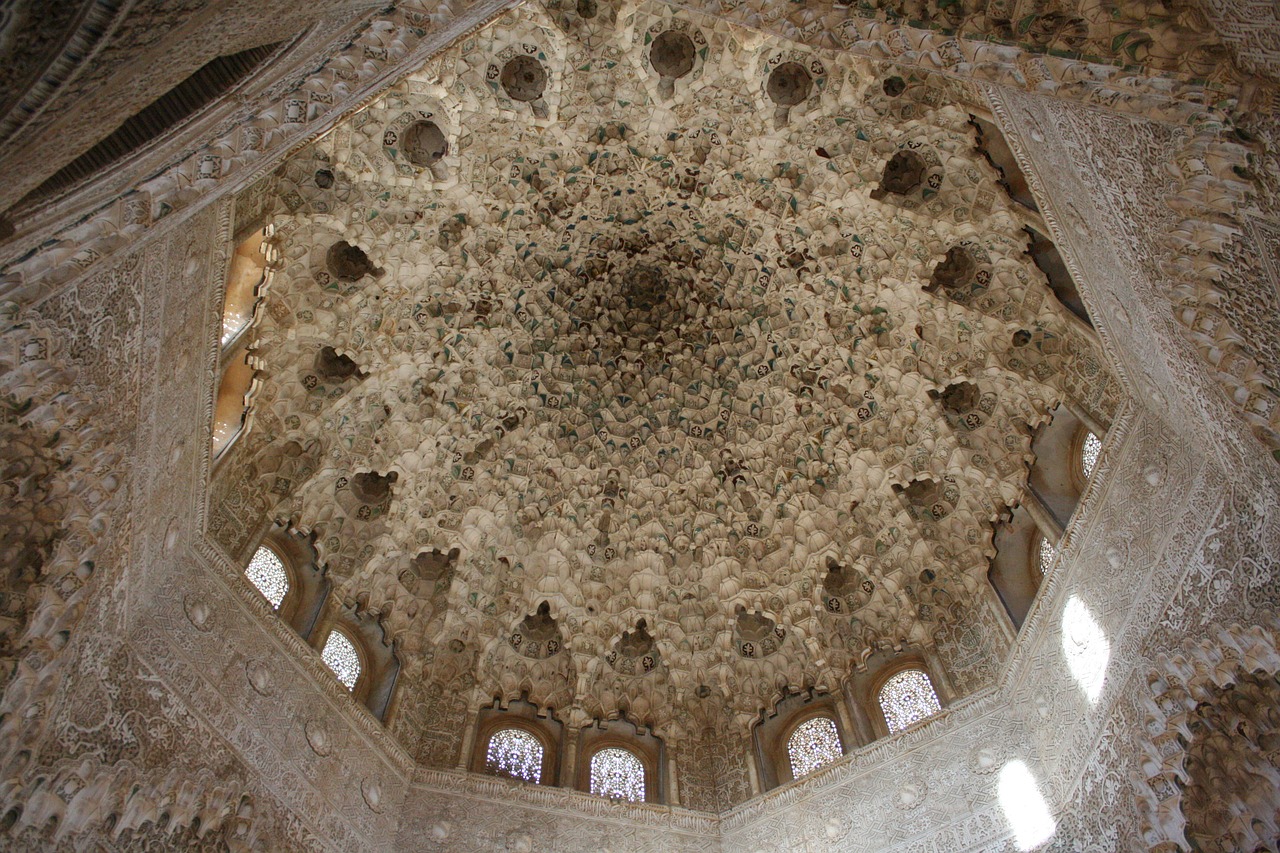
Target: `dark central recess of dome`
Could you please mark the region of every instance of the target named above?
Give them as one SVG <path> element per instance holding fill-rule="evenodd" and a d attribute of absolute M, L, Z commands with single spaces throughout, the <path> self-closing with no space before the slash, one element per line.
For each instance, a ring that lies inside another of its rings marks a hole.
<path fill-rule="evenodd" d="M 559 288 L 555 299 L 570 315 L 577 342 L 571 348 L 606 354 L 625 352 L 659 354 L 667 349 L 702 348 L 711 330 L 709 318 L 717 311 L 722 295 L 715 282 L 700 273 L 695 252 L 682 242 L 654 245 L 649 239 L 606 238 L 581 268 L 575 281 Z M 562 340 L 557 343 L 562 347 L 570 342 Z"/>
<path fill-rule="evenodd" d="M 658 257 L 648 257 L 620 265 L 609 272 L 600 297 L 598 320 L 603 349 L 641 350 L 676 346 L 702 339 L 706 328 L 697 321 L 707 314 L 708 301 L 714 304 L 714 296 L 701 290 L 697 277 L 657 252 Z"/>
<path fill-rule="evenodd" d="M 644 312 L 650 312 L 663 300 L 666 294 L 668 282 L 660 269 L 653 266 L 646 265 L 635 268 L 624 280 L 625 284 L 624 295 L 628 309 Z"/>

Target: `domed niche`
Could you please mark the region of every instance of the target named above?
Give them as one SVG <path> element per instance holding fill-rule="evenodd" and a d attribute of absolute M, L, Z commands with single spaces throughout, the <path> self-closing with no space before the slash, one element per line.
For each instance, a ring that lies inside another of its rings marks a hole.
<path fill-rule="evenodd" d="M 746 658 L 759 658 L 768 656 L 777 651 L 786 635 L 786 630 L 774 620 L 760 612 L 748 612 L 739 604 L 735 627 L 735 645 L 740 655 Z"/>
<path fill-rule="evenodd" d="M 452 581 L 460 549 L 454 547 L 446 553 L 438 549 L 424 550 L 410 560 L 408 568 L 401 571 L 398 577 L 407 590 L 418 595 L 430 595 L 439 588 L 447 588 Z"/>
<path fill-rule="evenodd" d="M 344 240 L 335 242 L 326 253 L 326 266 L 331 275 L 339 281 L 354 282 L 367 275 L 379 276 L 383 271 L 374 265 L 365 252 L 358 246 L 353 245 Z"/>
<path fill-rule="evenodd" d="M 774 120 L 775 128 L 782 128 L 788 123 L 791 109 L 803 103 L 810 97 L 813 87 L 813 79 L 806 68 L 797 62 L 784 62 L 770 73 L 766 86 L 766 94 L 775 105 Z"/>
<path fill-rule="evenodd" d="M 501 85 L 511 99 L 520 102 L 532 102 L 542 98 L 547 82 L 547 72 L 541 63 L 531 56 L 515 56 L 502 67 L 500 78 Z"/>
<path fill-rule="evenodd" d="M 361 374 L 360 367 L 350 356 L 337 353 L 334 347 L 326 345 L 321 348 L 317 354 L 315 365 L 315 370 L 318 375 L 325 380 L 340 382 Z"/>
<path fill-rule="evenodd" d="M 547 658 L 559 653 L 563 648 L 563 638 L 557 620 L 551 616 L 549 602 L 543 601 L 534 614 L 527 615 L 509 637 L 509 642 L 513 649 L 528 658 L 539 659 Z"/>
<path fill-rule="evenodd" d="M 606 657 L 606 661 L 618 672 L 625 675 L 643 675 L 655 670 L 660 661 L 653 637 L 648 633 L 646 620 L 642 618 L 637 621 L 635 631 L 625 631 Z"/>
<path fill-rule="evenodd" d="M 433 581 L 438 580 L 452 574 L 454 564 L 460 553 L 460 549 L 455 547 L 451 549 L 446 553 L 436 549 L 421 552 L 411 560 L 411 571 L 420 578 Z"/>
<path fill-rule="evenodd" d="M 656 37 L 650 47 L 650 60 L 653 67 L 662 77 L 674 80 L 688 75 L 694 68 L 696 53 L 693 41 L 687 34 L 669 29 Z"/>
<path fill-rule="evenodd" d="M 767 85 L 767 94 L 776 105 L 789 108 L 801 104 L 810 96 L 813 82 L 807 70 L 797 62 L 787 62 L 780 65 L 771 72 Z"/>
<path fill-rule="evenodd" d="M 375 472 L 366 472 L 358 473 L 351 478 L 349 486 L 353 495 L 363 503 L 371 505 L 377 505 L 389 501 L 391 496 L 391 488 L 398 478 L 398 474 L 394 471 L 382 476 Z"/>
<path fill-rule="evenodd" d="M 953 246 L 948 251 L 944 259 L 935 267 L 928 284 L 923 287 L 925 291 L 931 293 L 941 292 L 953 301 L 966 302 L 976 291 L 984 289 L 990 273 L 980 275 L 978 260 L 970 250 L 963 246 Z"/>
<path fill-rule="evenodd" d="M 879 187 L 872 194 L 872 198 L 882 198 L 887 194 L 906 195 L 917 189 L 922 185 L 926 167 L 924 160 L 919 154 L 908 150 L 903 150 L 896 153 L 886 164 Z"/>
<path fill-rule="evenodd" d="M 995 410 L 998 400 L 997 394 L 990 392 L 983 393 L 977 385 L 965 380 L 947 385 L 941 392 L 929 390 L 929 396 L 939 402 L 946 418 L 953 428 L 958 431 L 957 438 L 964 447 L 968 443 L 963 434 L 978 429 L 985 424 L 988 416 Z"/>
<path fill-rule="evenodd" d="M 422 120 L 410 124 L 401 135 L 401 151 L 409 162 L 420 168 L 429 168 L 440 161 L 448 154 L 449 148 L 448 140 L 442 130 L 432 121 Z"/>
<path fill-rule="evenodd" d="M 869 600 L 875 588 L 874 582 L 857 570 L 848 570 L 832 558 L 828 558 L 826 575 L 822 578 L 823 598 L 824 605 L 830 613 L 852 612 L 865 605 Z"/>
<path fill-rule="evenodd" d="M 979 386 L 969 382 L 962 381 L 948 385 L 939 395 L 936 391 L 930 394 L 939 400 L 943 408 L 958 415 L 967 414 L 977 406 L 980 396 Z"/>
<path fill-rule="evenodd" d="M 959 489 L 951 476 L 943 476 L 942 483 L 928 477 L 911 481 L 904 486 L 897 484 L 892 485 L 893 490 L 905 498 L 912 517 L 922 521 L 938 521 L 950 515 L 959 501 Z"/>

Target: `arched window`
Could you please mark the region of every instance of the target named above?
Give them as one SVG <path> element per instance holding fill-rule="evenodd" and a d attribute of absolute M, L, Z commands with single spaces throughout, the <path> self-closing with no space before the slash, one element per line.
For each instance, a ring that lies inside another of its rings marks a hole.
<path fill-rule="evenodd" d="M 1101 448 L 1101 441 L 1094 433 L 1089 432 L 1085 437 L 1081 447 L 1080 466 L 1085 479 L 1090 478 L 1098 460 Z"/>
<path fill-rule="evenodd" d="M 277 611 L 289 589 L 289 582 L 286 570 L 279 556 L 269 548 L 264 546 L 258 548 L 245 571 L 245 575 L 270 603 Z"/>
<path fill-rule="evenodd" d="M 879 704 L 891 733 L 902 731 L 915 723 L 939 712 L 941 708 L 939 699 L 927 674 L 919 669 L 906 669 L 890 677 L 882 686 L 878 695 Z"/>
<path fill-rule="evenodd" d="M 560 777 L 559 754 L 563 745 L 564 727 L 552 712 L 520 698 L 503 701 L 496 696 L 492 706 L 481 708 L 477 716 L 475 734 L 468 766 L 471 771 L 518 779 L 537 784 L 565 784 Z"/>
<path fill-rule="evenodd" d="M 858 745 L 858 732 L 848 730 L 842 723 L 847 705 L 844 697 L 821 692 L 808 688 L 800 692 L 783 694 L 772 708 L 766 707 L 751 731 L 761 790 L 769 790 L 811 773 L 842 756 L 847 745 Z"/>
<path fill-rule="evenodd" d="M 322 659 L 349 690 L 353 689 L 361 671 L 361 662 L 357 651 L 352 641 L 340 631 L 334 630 L 329 635 L 322 652 Z"/>
<path fill-rule="evenodd" d="M 1039 544 L 1037 556 L 1037 562 L 1040 575 L 1042 578 L 1048 573 L 1058 556 L 1058 549 L 1046 538 L 1042 537 Z"/>
<path fill-rule="evenodd" d="M 799 778 L 834 761 L 842 755 L 841 743 L 835 721 L 826 717 L 814 717 L 800 724 L 788 739 L 787 746 L 793 778 Z"/>
<path fill-rule="evenodd" d="M 645 774 L 643 765 L 637 756 L 625 749 L 614 747 L 608 747 L 600 750 L 593 755 L 590 762 L 590 793 L 600 796 L 623 799 L 633 802 L 643 802 L 645 798 Z"/>
<path fill-rule="evenodd" d="M 397 652 L 398 643 L 390 636 L 376 614 L 362 610 L 356 603 L 331 602 L 327 615 L 323 616 L 313 634 L 313 644 L 320 650 L 321 658 L 343 685 L 347 687 L 356 702 L 363 705 L 379 720 L 387 724 L 392 698 L 400 669 L 400 662 Z"/>
<path fill-rule="evenodd" d="M 271 242 L 274 230 L 271 226 L 251 232 L 235 249 L 227 275 L 224 298 L 221 343 L 221 376 L 215 397 L 212 448 L 215 461 L 225 457 L 227 451 L 247 429 L 251 421 L 252 408 L 251 401 L 260 384 L 259 371 L 262 365 L 249 348 L 247 332 L 255 323 L 265 290 L 271 279 L 278 251 Z"/>
<path fill-rule="evenodd" d="M 246 578 L 269 602 L 279 618 L 306 641 L 326 637 L 328 626 L 320 633 L 315 633 L 331 585 L 312 542 L 313 537 L 285 524 L 274 523 L 264 533 L 244 571 Z"/>
<path fill-rule="evenodd" d="M 537 784 L 541 783 L 544 753 L 544 747 L 538 738 L 523 729 L 512 727 L 497 731 L 490 738 L 487 749 L 485 767 L 486 771 L 498 775 L 521 779 Z"/>
<path fill-rule="evenodd" d="M 215 459 L 222 456 L 244 429 L 249 411 L 249 402 L 257 386 L 255 379 L 257 372 L 256 366 L 245 353 L 237 351 L 224 370 L 215 401 L 212 437 L 212 451 Z"/>
<path fill-rule="evenodd" d="M 263 229 L 255 231 L 242 241 L 233 254 L 225 289 L 221 343 L 225 347 L 251 324 L 264 287 L 270 281 L 272 274 L 271 260 L 277 250 L 268 242 L 275 231 L 271 225 Z"/>
<path fill-rule="evenodd" d="M 1036 520 L 1040 531 L 1056 541 L 1070 524 L 1080 499 L 1088 483 L 1088 478 L 1082 458 L 1091 431 L 1085 422 L 1064 402 L 1050 411 L 1051 419 L 1037 427 L 1032 440 L 1031 449 L 1035 459 L 1028 474 L 1027 491 L 1022 503 L 1034 505 Z"/>

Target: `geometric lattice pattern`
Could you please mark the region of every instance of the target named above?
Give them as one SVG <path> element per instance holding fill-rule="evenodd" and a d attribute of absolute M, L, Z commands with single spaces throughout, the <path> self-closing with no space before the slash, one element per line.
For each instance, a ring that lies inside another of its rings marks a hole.
<path fill-rule="evenodd" d="M 1101 448 L 1101 440 L 1091 432 L 1087 434 L 1083 443 L 1081 455 L 1081 470 L 1086 478 L 1090 477 L 1097 463 Z"/>
<path fill-rule="evenodd" d="M 1041 538 L 1038 552 L 1038 565 L 1041 576 L 1046 575 L 1053 565 L 1057 558 L 1058 554 L 1058 549 L 1047 539 Z"/>
<path fill-rule="evenodd" d="M 335 630 L 330 633 L 322 652 L 322 659 L 349 690 L 353 688 L 360 674 L 361 666 L 358 654 L 352 642 L 339 631 Z"/>
<path fill-rule="evenodd" d="M 607 748 L 599 751 L 592 757 L 590 767 L 590 793 L 600 796 L 627 800 L 633 802 L 643 802 L 645 798 L 645 777 L 643 765 L 633 753 L 619 748 Z"/>
<path fill-rule="evenodd" d="M 832 762 L 842 755 L 841 744 L 834 721 L 823 716 L 809 720 L 800 725 L 791 736 L 787 745 L 793 777 L 799 778 Z"/>
<path fill-rule="evenodd" d="M 258 548 L 245 571 L 246 576 L 250 581 L 267 599 L 274 609 L 278 609 L 289 588 L 287 574 L 281 560 L 272 550 L 264 546 Z"/>
<path fill-rule="evenodd" d="M 910 669 L 896 674 L 888 680 L 880 690 L 878 700 L 891 733 L 902 731 L 913 724 L 941 711 L 941 705 L 927 674 L 920 670 Z"/>
<path fill-rule="evenodd" d="M 537 738 L 525 731 L 513 727 L 496 732 L 490 739 L 486 755 L 486 771 L 496 774 L 525 780 L 536 784 L 540 783 L 544 752 L 543 747 Z"/>

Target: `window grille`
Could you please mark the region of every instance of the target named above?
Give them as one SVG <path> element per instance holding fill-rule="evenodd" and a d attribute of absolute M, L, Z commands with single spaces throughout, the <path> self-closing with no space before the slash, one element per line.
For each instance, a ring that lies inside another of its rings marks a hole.
<path fill-rule="evenodd" d="M 815 717 L 799 725 L 789 739 L 787 745 L 793 777 L 800 778 L 834 761 L 843 754 L 836 726 L 833 720 L 825 717 Z"/>
<path fill-rule="evenodd" d="M 519 728 L 507 728 L 494 733 L 489 741 L 486 756 L 486 769 L 491 773 L 525 780 L 536 784 L 540 783 L 544 752 L 541 742 L 533 735 Z"/>
<path fill-rule="evenodd" d="M 1042 576 L 1047 575 L 1058 556 L 1058 549 L 1047 539 L 1041 538 L 1037 556 L 1038 560 L 1039 569 Z"/>
<path fill-rule="evenodd" d="M 886 681 L 879 694 L 879 702 L 890 731 L 894 733 L 901 731 L 915 723 L 941 711 L 940 702 L 927 674 L 919 669 L 909 669 L 898 673 Z"/>
<path fill-rule="evenodd" d="M 286 570 L 280 558 L 269 548 L 263 546 L 258 548 L 245 571 L 246 576 L 270 603 L 273 609 L 278 610 L 289 589 L 289 584 Z"/>
<path fill-rule="evenodd" d="M 360 674 L 361 666 L 358 653 L 350 639 L 340 632 L 335 630 L 330 633 L 322 652 L 322 659 L 349 690 L 353 688 Z"/>
<path fill-rule="evenodd" d="M 623 799 L 633 802 L 642 802 L 645 798 L 645 782 L 643 765 L 635 755 L 625 749 L 617 748 L 605 748 L 596 753 L 591 759 L 590 768 L 590 789 L 592 794 L 606 797 Z"/>
<path fill-rule="evenodd" d="M 1086 478 L 1090 478 L 1098 460 L 1101 448 L 1101 440 L 1091 432 L 1086 435 L 1082 446 L 1081 459 L 1081 470 Z"/>

